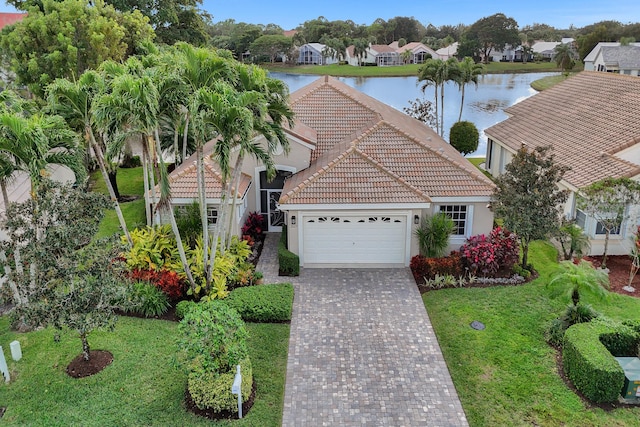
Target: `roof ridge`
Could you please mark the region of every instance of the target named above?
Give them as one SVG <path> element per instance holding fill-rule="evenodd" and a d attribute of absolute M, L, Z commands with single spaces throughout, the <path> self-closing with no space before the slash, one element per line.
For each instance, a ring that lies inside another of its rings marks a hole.
<path fill-rule="evenodd" d="M 401 184 L 422 197 L 426 198 L 429 202 L 431 199 L 429 195 L 418 188 L 414 186 L 408 182 L 403 178 L 374 159 L 354 146 L 353 151 L 362 157 L 366 161 L 370 163 L 375 167 L 381 171 L 389 175 Z"/>
<path fill-rule="evenodd" d="M 415 143 L 432 152 L 445 160 L 470 174 L 475 180 L 485 184 L 493 181 L 488 178 L 479 170 L 475 167 L 469 168 L 466 165 L 455 160 L 445 153 L 444 147 L 440 147 L 437 149 L 424 143 L 418 138 L 405 131 L 392 123 L 382 120 L 386 125 L 392 128 L 397 132 L 403 135 Z M 456 149 L 443 139 L 441 140 L 452 149 Z M 432 141 L 432 137 L 428 137 L 427 141 Z"/>
<path fill-rule="evenodd" d="M 347 155 L 355 149 L 352 145 L 336 157 L 331 160 L 325 165 L 319 168 L 310 176 L 305 179 L 299 183 L 292 189 L 286 194 L 281 196 L 281 200 L 284 204 L 288 200 L 294 197 L 306 188 L 321 176 L 328 171 L 332 169 L 345 158 L 347 157 Z"/>

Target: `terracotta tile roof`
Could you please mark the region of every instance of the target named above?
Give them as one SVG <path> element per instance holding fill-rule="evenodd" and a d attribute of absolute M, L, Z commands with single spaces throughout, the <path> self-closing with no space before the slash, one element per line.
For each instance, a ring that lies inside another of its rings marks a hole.
<path fill-rule="evenodd" d="M 14 24 L 15 23 L 23 20 L 27 15 L 27 13 L 16 13 L 0 12 L 0 29 L 4 28 L 5 26 Z"/>
<path fill-rule="evenodd" d="M 360 92 L 333 78 L 324 77 L 291 94 L 291 103 L 297 119 L 317 130 L 317 150 L 313 155 L 310 167 L 298 173 L 286 181 L 281 203 L 292 204 L 323 203 L 407 203 L 414 201 L 428 202 L 430 197 L 471 196 L 490 196 L 493 191 L 493 184 L 459 153 L 427 126 L 397 110 Z M 388 183 L 389 178 L 395 179 L 397 184 Z M 394 191 L 399 194 L 380 194 Z"/>
<path fill-rule="evenodd" d="M 515 151 L 525 143 L 531 147 L 552 145 L 557 160 L 572 168 L 565 175 L 565 180 L 574 186 L 580 188 L 606 177 L 634 176 L 640 174 L 640 166 L 620 158 L 619 152 L 640 142 L 640 121 L 638 117 L 640 109 L 640 78 L 612 73 L 585 71 L 558 84 L 505 110 L 511 117 L 485 131 L 486 135 Z"/>
<path fill-rule="evenodd" d="M 396 53 L 396 49 L 393 48 L 387 45 L 372 45 L 371 44 L 370 49 L 378 53 Z"/>
<path fill-rule="evenodd" d="M 193 156 L 173 171 L 169 177 L 172 198 L 193 198 L 197 199 L 198 195 L 197 190 L 197 178 L 195 158 Z M 217 199 L 221 197 L 222 193 L 222 177 L 217 167 L 212 160 L 205 156 L 204 163 L 205 185 L 207 199 Z M 237 197 L 240 198 L 245 194 L 251 183 L 251 177 L 243 173 L 241 176 L 239 189 Z M 159 192 L 158 184 L 155 191 Z"/>

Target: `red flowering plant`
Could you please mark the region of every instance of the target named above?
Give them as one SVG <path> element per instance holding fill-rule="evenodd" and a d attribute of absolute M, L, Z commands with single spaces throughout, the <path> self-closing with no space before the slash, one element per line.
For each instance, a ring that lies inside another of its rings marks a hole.
<path fill-rule="evenodd" d="M 474 236 L 468 239 L 466 243 L 459 249 L 465 266 L 473 275 L 492 276 L 496 274 L 501 268 L 509 269 L 519 261 L 519 242 L 517 236 L 513 233 L 498 226 L 487 236 L 483 234 Z"/>
<path fill-rule="evenodd" d="M 127 273 L 128 278 L 133 281 L 145 281 L 153 284 L 171 299 L 175 300 L 179 299 L 184 295 L 186 287 L 185 281 L 179 274 L 174 271 L 164 269 L 156 270 L 134 269 Z"/>
<path fill-rule="evenodd" d="M 257 212 L 251 212 L 248 216 L 243 227 L 241 228 L 241 232 L 243 239 L 251 242 L 261 238 L 265 230 L 265 220 L 263 215 Z"/>

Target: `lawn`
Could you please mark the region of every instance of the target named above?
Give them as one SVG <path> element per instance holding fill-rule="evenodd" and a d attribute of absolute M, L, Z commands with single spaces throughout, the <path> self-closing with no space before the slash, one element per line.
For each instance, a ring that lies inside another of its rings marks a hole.
<path fill-rule="evenodd" d="M 543 337 L 544 326 L 562 311 L 565 303 L 549 299 L 545 287 L 546 278 L 556 263 L 556 251 L 551 245 L 534 241 L 530 255 L 531 261 L 541 274 L 537 280 L 523 286 L 464 289 L 449 289 L 425 293 L 423 298 L 458 393 L 471 426 L 624 426 L 639 425 L 640 408 L 614 410 L 610 412 L 588 407 L 565 384 L 556 371 L 555 350 L 547 345 Z M 640 300 L 615 294 L 608 303 L 592 303 L 601 313 L 616 319 L 638 318 Z M 485 331 L 476 331 L 468 326 L 475 319 L 487 325 Z"/>
<path fill-rule="evenodd" d="M 121 195 L 138 196 L 137 200 L 120 204 L 127 224 L 130 230 L 146 223 L 144 208 L 144 188 L 142 170 L 141 166 L 136 168 L 119 168 L 117 175 L 118 187 Z M 102 221 L 98 232 L 96 238 L 106 237 L 116 233 L 120 234 L 120 227 L 114 208 L 105 212 L 105 217 Z M 96 171 L 91 174 L 91 182 L 92 190 L 103 194 L 108 195 L 108 192 L 100 171 Z"/>
<path fill-rule="evenodd" d="M 532 88 L 538 91 L 542 91 L 548 89 L 561 82 L 565 80 L 573 74 L 568 74 L 564 73 L 566 74 L 562 74 L 544 77 L 540 79 L 536 80 L 531 83 Z"/>
<path fill-rule="evenodd" d="M 60 342 L 54 343 L 54 330 L 49 329 L 23 334 L 9 331 L 7 317 L 0 319 L 0 340 L 7 356 L 10 342 L 16 339 L 21 342 L 23 358 L 20 362 L 8 361 L 12 377 L 10 385 L 0 384 L 0 405 L 7 408 L 0 424 L 8 426 L 68 426 L 72 425 L 93 426 L 188 426 L 223 425 L 252 426 L 281 426 L 289 331 L 289 324 L 246 324 L 251 337 L 248 342 L 257 390 L 255 405 L 242 421 L 213 422 L 185 412 L 183 404 L 187 376 L 173 364 L 176 344 L 177 323 L 159 320 L 148 320 L 124 317 L 120 318 L 115 332 L 97 332 L 90 335 L 89 341 L 93 348 L 109 350 L 114 356 L 113 363 L 97 375 L 81 379 L 74 379 L 65 374 L 65 367 L 81 350 L 80 340 L 71 334 L 62 334 Z"/>
<path fill-rule="evenodd" d="M 312 65 L 289 66 L 280 64 L 263 64 L 261 65 L 271 71 L 298 74 L 329 75 L 333 76 L 354 77 L 381 77 L 404 76 L 416 76 L 421 65 L 419 64 L 413 64 L 398 66 L 379 67 L 375 66 L 363 66 L 339 65 L 337 64 L 316 66 Z M 493 62 L 485 66 L 485 73 L 491 74 L 508 73 L 545 72 L 558 72 L 561 70 L 552 62 L 541 62 L 537 63 L 531 62 L 526 64 L 515 62 Z M 582 69 L 582 63 L 575 66 L 574 72 Z"/>

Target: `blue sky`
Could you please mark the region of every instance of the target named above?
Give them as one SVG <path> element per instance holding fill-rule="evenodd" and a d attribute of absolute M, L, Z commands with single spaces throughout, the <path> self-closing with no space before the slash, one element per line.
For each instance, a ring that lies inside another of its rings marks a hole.
<path fill-rule="evenodd" d="M 526 1 L 511 0 L 487 1 L 469 0 L 437 1 L 430 0 L 414 1 L 349 1 L 325 0 L 304 2 L 288 0 L 243 0 L 239 1 L 217 0 L 204 0 L 202 7 L 213 16 L 214 22 L 231 18 L 239 22 L 258 23 L 262 24 L 275 23 L 286 29 L 292 29 L 307 20 L 323 16 L 329 20 L 352 20 L 358 24 L 370 24 L 377 18 L 388 19 L 397 16 L 412 16 L 425 25 L 431 23 L 437 26 L 448 24 L 454 25 L 460 23 L 471 24 L 481 18 L 500 12 L 516 19 L 520 27 L 537 22 L 551 25 L 557 28 L 567 28 L 572 24 L 578 28 L 603 20 L 617 20 L 623 23 L 640 22 L 640 3 L 636 0 L 616 0 L 612 1 L 592 0 L 551 0 Z M 0 11 L 13 12 L 14 8 L 6 5 L 0 5 Z"/>

